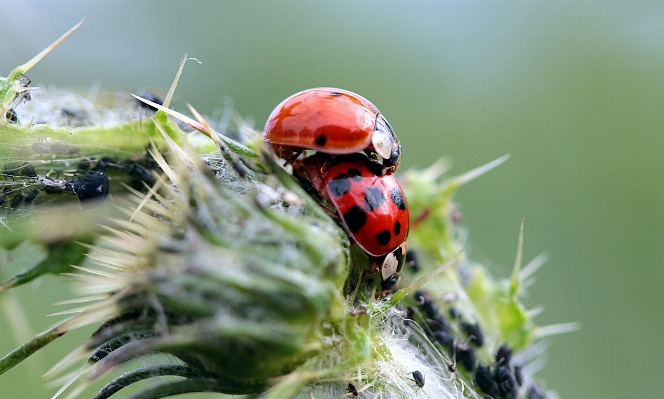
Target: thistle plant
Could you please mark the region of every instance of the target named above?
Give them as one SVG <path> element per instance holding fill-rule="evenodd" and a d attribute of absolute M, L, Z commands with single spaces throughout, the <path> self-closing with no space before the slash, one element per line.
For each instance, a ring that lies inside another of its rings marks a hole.
<path fill-rule="evenodd" d="M 168 108 L 187 57 L 162 105 L 154 101 L 138 102 L 127 95 L 127 104 L 112 110 L 88 103 L 70 93 L 32 94 L 25 72 L 77 28 L 0 81 L 0 165 L 3 169 L 0 191 L 0 251 L 11 251 L 15 259 L 26 259 L 24 271 L 3 281 L 0 291 L 6 291 L 49 273 L 73 276 L 78 296 L 63 304 L 74 307 L 60 313 L 67 318 L 0 359 L 0 375 L 69 331 L 90 324 L 99 328 L 46 374 L 48 379 L 74 368 L 53 397 L 82 397 L 86 387 L 101 378 L 108 382 L 94 397 L 104 399 L 139 381 L 151 380 L 130 398 L 158 398 L 189 392 L 208 392 L 274 399 L 298 397 L 309 398 L 373 397 L 392 398 L 543 398 L 556 396 L 532 376 L 542 366 L 543 336 L 574 329 L 573 323 L 542 328 L 533 323 L 535 312 L 527 310 L 520 300 L 543 256 L 522 267 L 523 224 L 518 237 L 514 272 L 507 280 L 494 280 L 485 267 L 468 259 L 463 250 L 463 234 L 453 197 L 459 187 L 507 160 L 506 156 L 458 177 L 446 177 L 446 164 L 442 161 L 423 171 L 406 171 L 400 178 L 413 217 L 408 243 L 410 264 L 396 288 L 387 294 L 380 289 L 380 274 L 367 274 L 369 259 L 350 239 L 337 220 L 312 197 L 262 142 L 260 134 L 229 108 L 219 123 L 212 123 L 190 108 L 193 119 Z M 46 256 L 28 262 L 30 251 L 41 251 Z M 64 111 L 63 103 L 72 99 L 80 106 Z"/>

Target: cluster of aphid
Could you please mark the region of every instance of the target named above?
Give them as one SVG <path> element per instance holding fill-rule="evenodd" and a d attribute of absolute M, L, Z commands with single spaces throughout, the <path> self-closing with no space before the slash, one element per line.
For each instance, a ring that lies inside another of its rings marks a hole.
<path fill-rule="evenodd" d="M 59 174 L 52 178 L 49 174 L 39 174 L 33 164 L 28 162 L 20 164 L 16 162 L 9 162 L 4 165 L 2 173 L 4 187 L 0 188 L 0 205 L 11 202 L 11 208 L 15 209 L 23 203 L 28 204 L 32 203 L 40 192 L 48 194 L 75 194 L 84 208 L 100 205 L 109 194 L 110 186 L 109 169 L 115 170 L 128 176 L 130 185 L 136 189 L 142 189 L 145 185 L 150 186 L 155 183 L 156 179 L 152 171 L 157 165 L 151 165 L 145 160 L 139 162 L 132 160 L 117 162 L 109 157 L 105 157 L 100 160 L 89 158 L 79 162 L 78 167 L 70 173 L 71 177 L 61 178 Z M 10 187 L 12 182 L 16 183 L 17 188 Z"/>
<path fill-rule="evenodd" d="M 2 173 L 3 181 L 0 190 L 0 206 L 10 207 L 12 209 L 17 209 L 23 205 L 31 204 L 41 192 L 48 194 L 73 194 L 77 196 L 83 208 L 87 209 L 100 205 L 107 198 L 110 188 L 110 181 L 108 169 L 113 169 L 125 174 L 129 179 L 130 185 L 137 189 L 144 188 L 143 184 L 150 186 L 157 181 L 150 168 L 145 166 L 142 162 L 127 160 L 118 163 L 110 158 L 105 157 L 100 160 L 88 159 L 81 161 L 71 177 L 61 178 L 59 174 L 52 178 L 49 174 L 39 174 L 33 164 L 27 163 L 8 162 L 4 165 Z"/>
<path fill-rule="evenodd" d="M 484 335 L 478 323 L 461 322 L 461 327 L 467 337 L 467 341 L 458 339 L 453 336 L 453 331 L 450 322 L 439 310 L 437 306 L 428 294 L 422 291 L 415 291 L 414 298 L 418 306 L 416 307 L 411 306 L 407 308 L 407 319 L 410 320 L 422 319 L 421 326 L 428 335 L 432 342 L 438 343 L 443 347 L 452 355 L 454 362 L 452 367 L 456 370 L 456 362 L 458 361 L 467 371 L 471 372 L 476 368 L 477 356 L 474 347 L 481 347 L 484 343 Z M 461 321 L 461 316 L 460 312 L 453 308 L 450 308 L 450 314 L 454 320 Z"/>
<path fill-rule="evenodd" d="M 449 372 L 456 376 L 458 362 L 469 373 L 474 374 L 474 381 L 478 389 L 485 394 L 487 399 L 515 399 L 519 397 L 520 388 L 524 383 L 522 375 L 521 366 L 512 364 L 512 349 L 506 342 L 496 351 L 494 364 L 486 364 L 478 360 L 478 355 L 476 349 L 483 346 L 485 339 L 483 331 L 479 324 L 466 321 L 460 311 L 451 305 L 448 309 L 449 319 L 441 312 L 429 293 L 422 291 L 416 291 L 413 296 L 417 306 L 410 306 L 406 308 L 405 325 L 416 323 L 425 333 L 431 342 L 439 345 L 446 350 L 453 362 L 448 365 Z M 531 381 L 521 397 L 527 399 L 543 399 L 547 397 L 543 389 L 536 383 Z M 453 323 L 464 333 L 465 337 L 455 337 Z M 419 376 L 413 375 L 416 382 L 421 381 L 423 386 L 424 379 L 418 371 Z"/>
<path fill-rule="evenodd" d="M 97 160 L 93 157 L 80 158 L 77 169 L 49 171 L 43 175 L 35 166 L 49 157 L 74 156 L 79 154 L 79 148 L 68 146 L 65 142 L 46 140 L 39 140 L 28 146 L 21 146 L 15 149 L 15 158 L 37 158 L 39 162 L 21 161 L 9 161 L 0 166 L 2 175 L 0 186 L 0 206 L 14 210 L 34 202 L 41 192 L 48 194 L 75 194 L 85 210 L 99 205 L 108 197 L 111 178 L 106 170 L 110 168 L 128 176 L 129 184 L 136 189 L 142 189 L 144 185 L 151 186 L 157 181 L 151 170 L 158 166 L 148 159 L 137 161 L 128 159 L 120 162 L 107 157 Z M 11 123 L 19 123 L 18 117 L 12 107 L 4 117 Z M 31 100 L 29 90 L 18 94 L 14 102 Z M 161 99 L 149 93 L 141 94 L 156 103 L 161 104 Z M 23 87 L 28 87 L 31 80 L 24 75 L 21 80 Z M 151 107 L 141 102 L 136 102 L 140 106 L 153 111 Z"/>
<path fill-rule="evenodd" d="M 351 238 L 368 256 L 370 264 L 369 273 L 381 273 L 381 289 L 388 293 L 398 284 L 407 249 L 406 239 L 409 229 L 409 213 L 404 193 L 393 173 L 398 167 L 401 157 L 401 145 L 391 126 L 376 107 L 366 99 L 352 92 L 333 88 L 314 88 L 292 95 L 279 104 L 268 118 L 263 134 L 263 140 L 270 144 L 275 154 L 293 167 L 294 174 L 311 193 L 318 198 L 341 223 Z"/>

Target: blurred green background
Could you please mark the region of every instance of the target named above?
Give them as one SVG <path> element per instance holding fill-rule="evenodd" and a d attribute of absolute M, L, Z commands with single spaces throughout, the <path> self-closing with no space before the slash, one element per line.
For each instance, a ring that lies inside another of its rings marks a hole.
<path fill-rule="evenodd" d="M 469 233 L 469 257 L 487 264 L 494 276 L 509 276 L 515 254 L 519 222 L 526 217 L 525 260 L 544 252 L 550 255 L 526 301 L 529 306 L 543 305 L 547 310 L 536 320 L 541 324 L 580 321 L 581 331 L 552 338 L 546 367 L 536 375 L 563 398 L 659 398 L 664 390 L 661 368 L 664 346 L 653 339 L 664 333 L 664 244 L 664 2 L 399 2 L 59 1 L 0 1 L 0 76 L 21 65 L 85 16 L 84 26 L 29 73 L 33 86 L 87 89 L 97 83 L 103 90 L 150 91 L 165 94 L 185 50 L 203 63 L 188 63 L 176 94 L 175 108 L 185 110 L 186 101 L 208 114 L 231 98 L 236 109 L 262 127 L 271 109 L 289 94 L 313 86 L 335 86 L 358 92 L 376 104 L 394 127 L 404 146 L 403 168 L 427 166 L 444 155 L 452 158 L 457 175 L 509 152 L 513 156 L 507 163 L 463 188 L 457 198 Z M 52 321 L 43 315 L 61 310 L 51 302 L 70 297 L 54 277 L 19 290 L 17 299 L 26 306 L 32 331 L 44 330 Z M 45 363 L 34 359 L 0 378 L 0 397 L 47 398 L 53 393 L 37 383 Z M 74 347 L 75 337 L 69 338 L 43 353 L 48 366 Z M 4 354 L 18 343 L 5 324 L 0 326 L 0 350 Z"/>

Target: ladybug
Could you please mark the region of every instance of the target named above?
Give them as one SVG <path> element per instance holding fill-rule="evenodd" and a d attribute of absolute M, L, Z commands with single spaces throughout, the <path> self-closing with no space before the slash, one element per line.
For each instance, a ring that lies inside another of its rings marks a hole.
<path fill-rule="evenodd" d="M 401 145 L 391 126 L 377 108 L 365 98 L 349 91 L 333 88 L 313 88 L 294 94 L 283 101 L 273 110 L 268 119 L 263 134 L 263 140 L 271 145 L 277 155 L 291 163 L 306 149 L 331 154 L 348 154 L 363 151 L 369 154 L 375 153 L 382 157 L 383 171 L 393 173 L 397 168 L 401 159 Z"/>
<path fill-rule="evenodd" d="M 361 153 L 339 156 L 331 156 L 321 153 L 317 153 L 312 156 L 296 161 L 293 166 L 296 174 L 300 179 L 311 184 L 314 190 L 334 207 L 342 224 L 357 245 L 369 255 L 371 263 L 371 274 L 381 270 L 382 286 L 383 290 L 390 290 L 397 284 L 401 270 L 405 262 L 407 248 L 406 239 L 409 229 L 409 212 L 404 194 L 395 177 L 390 173 L 382 174 L 382 166 Z"/>

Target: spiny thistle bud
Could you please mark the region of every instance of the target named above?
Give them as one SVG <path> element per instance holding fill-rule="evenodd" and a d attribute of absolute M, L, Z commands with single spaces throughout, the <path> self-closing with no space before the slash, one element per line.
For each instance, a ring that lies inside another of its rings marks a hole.
<path fill-rule="evenodd" d="M 137 192 L 131 198 L 141 211 L 125 210 L 131 222 L 119 221 L 106 240 L 113 244 L 93 248 L 89 255 L 96 267 L 82 269 L 94 275 L 85 279 L 87 295 L 100 295 L 112 290 L 111 296 L 64 325 L 95 321 L 108 317 L 108 308 L 115 312 L 83 347 L 81 352 L 90 353 L 88 379 L 95 379 L 106 371 L 136 357 L 158 352 L 171 354 L 182 361 L 190 382 L 195 381 L 202 387 L 234 394 L 258 392 L 269 385 L 268 379 L 286 374 L 327 347 L 324 341 L 334 335 L 345 302 L 341 292 L 348 272 L 348 242 L 337 225 L 302 191 L 291 191 L 279 181 L 280 177 L 297 190 L 291 178 L 266 159 L 276 173 L 272 176 L 251 171 L 260 166 L 245 159 L 238 164 L 243 172 L 235 171 L 230 165 L 231 160 L 206 158 L 207 164 L 218 163 L 219 170 L 215 174 L 201 158 L 170 141 L 170 164 L 157 152 L 150 151 L 168 179 L 160 177 L 156 184 L 161 187 L 159 200 L 149 199 Z M 170 364 L 155 366 L 155 370 L 170 369 Z M 111 272 L 97 271 L 107 267 Z"/>

